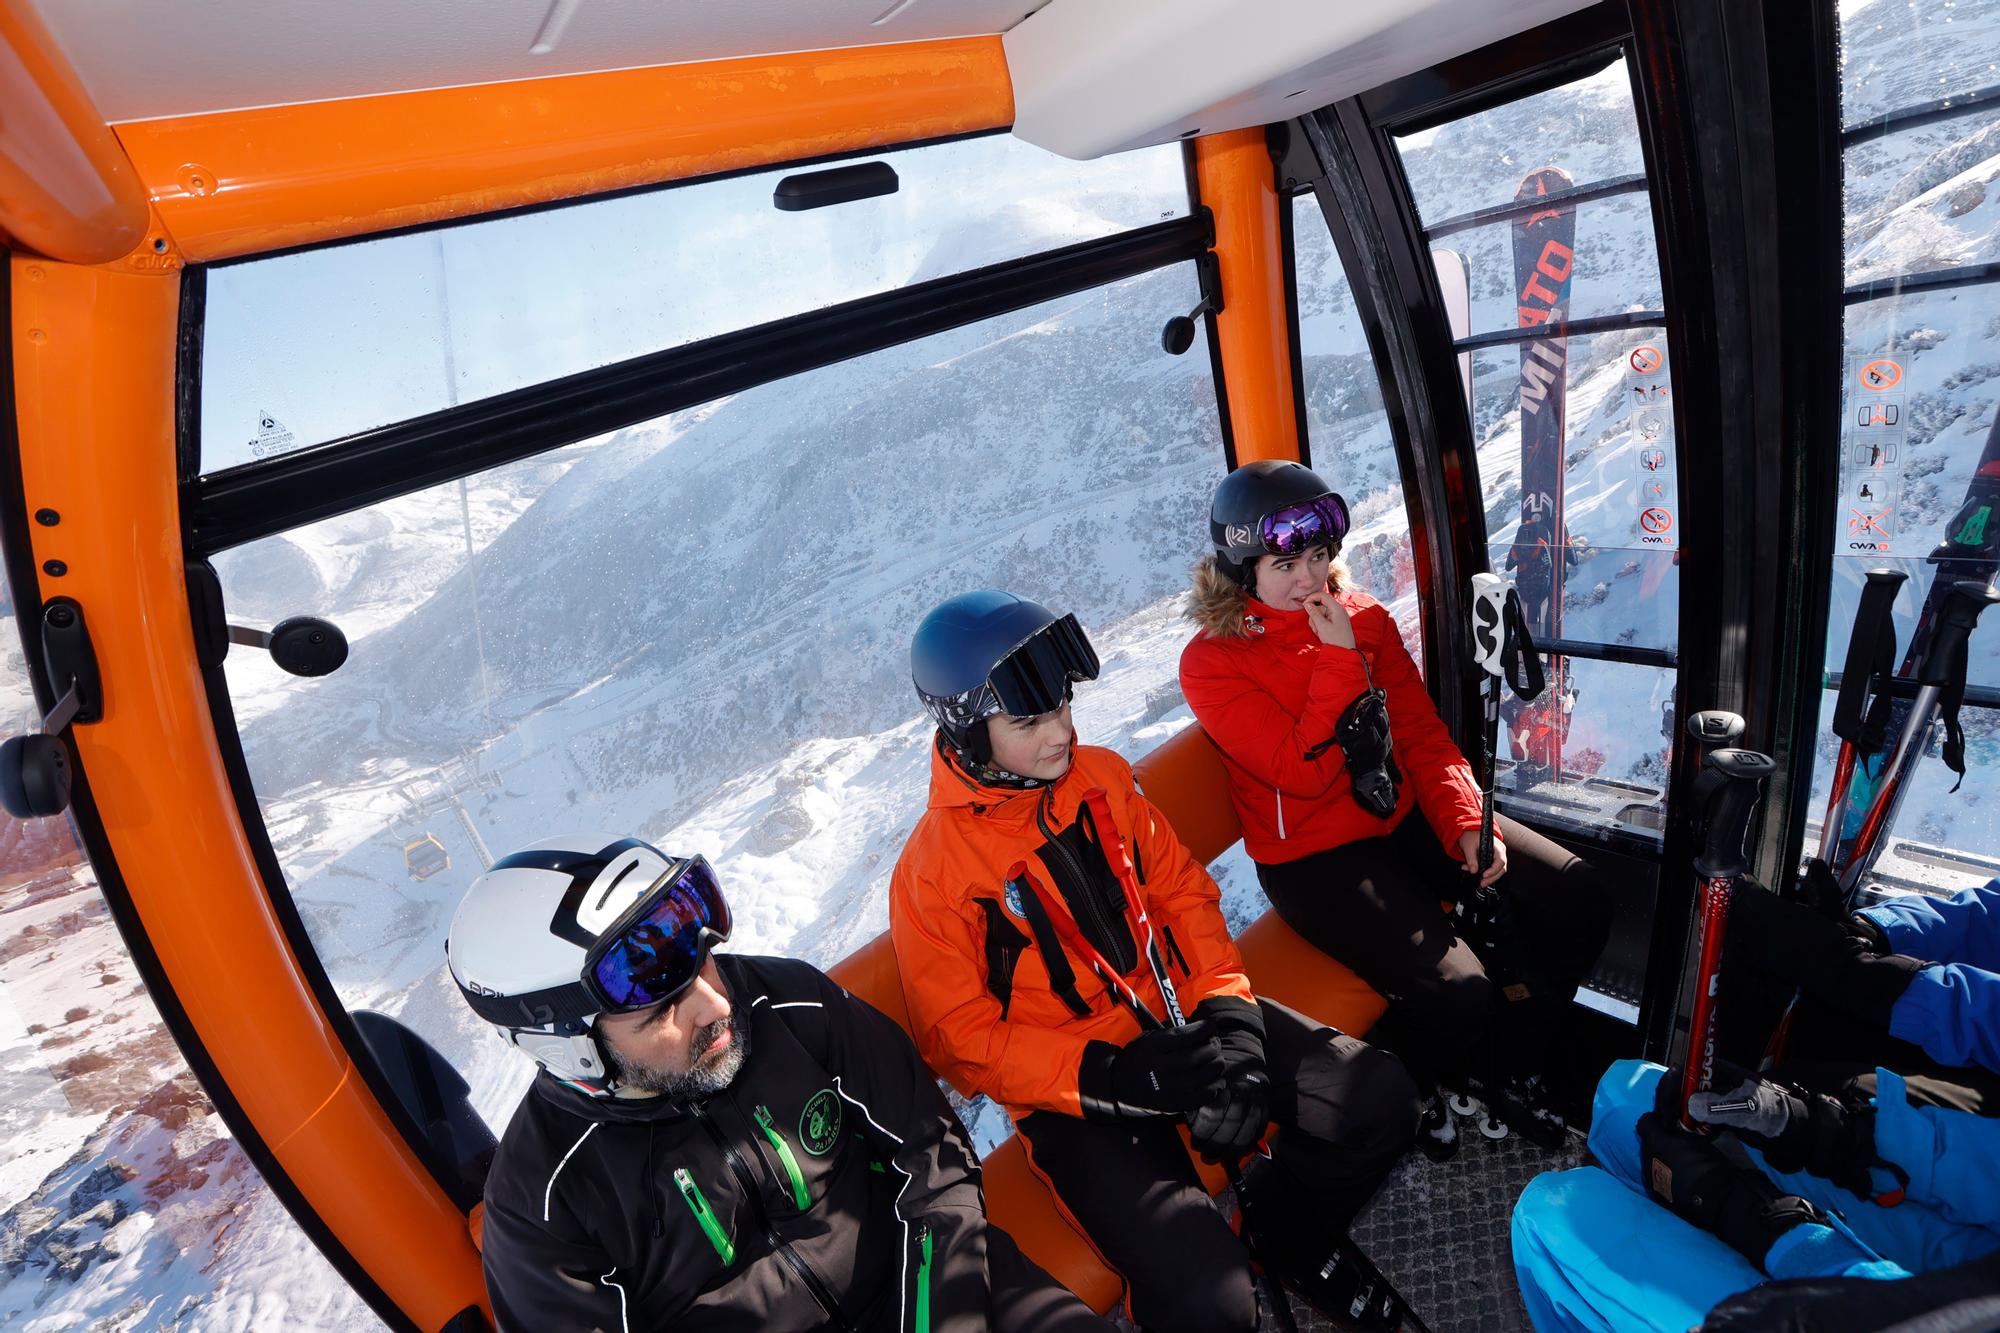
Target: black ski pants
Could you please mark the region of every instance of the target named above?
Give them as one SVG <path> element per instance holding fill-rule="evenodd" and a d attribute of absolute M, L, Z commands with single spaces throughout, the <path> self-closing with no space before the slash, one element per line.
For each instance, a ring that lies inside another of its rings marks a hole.
<path fill-rule="evenodd" d="M 1267 896 L 1283 920 L 1313 945 L 1347 966 L 1389 1001 L 1389 1009 L 1368 1039 L 1399 1054 L 1425 1089 L 1467 1073 L 1540 1072 L 1568 1017 L 1569 1001 L 1607 942 L 1614 907 L 1602 874 L 1592 863 L 1506 816 L 1495 816 L 1510 867 L 1497 884 L 1509 907 L 1509 969 L 1528 984 L 1503 997 L 1489 978 L 1487 966 L 1457 931 L 1441 901 L 1457 901 L 1476 887 L 1460 863 L 1447 854 L 1420 811 L 1412 811 L 1392 832 L 1256 870 Z"/>
<path fill-rule="evenodd" d="M 1011 1237 L 998 1225 L 988 1225 L 986 1265 L 989 1284 L 988 1303 L 991 1333 L 1115 1333 L 1115 1325 L 1095 1313 L 1057 1280 L 1022 1254 Z"/>
<path fill-rule="evenodd" d="M 1109 1125 L 1038 1110 L 1017 1121 L 1035 1169 L 1048 1181 L 1060 1205 L 1103 1257 L 1127 1282 L 1132 1316 L 1147 1333 L 1248 1333 L 1257 1324 L 1256 1300 L 1247 1252 L 1205 1190 L 1174 1121 L 1159 1117 Z M 1260 1000 L 1266 1024 L 1265 1056 L 1271 1083 L 1270 1117 L 1281 1127 L 1270 1143 L 1272 1166 L 1256 1199 L 1262 1226 L 1275 1235 L 1323 1234 L 1329 1247 L 1413 1141 L 1417 1111 L 1416 1087 L 1396 1058 L 1270 1000 Z"/>

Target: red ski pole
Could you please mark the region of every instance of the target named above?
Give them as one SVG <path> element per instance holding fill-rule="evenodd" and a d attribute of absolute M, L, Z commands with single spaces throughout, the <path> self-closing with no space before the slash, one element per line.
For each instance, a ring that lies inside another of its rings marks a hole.
<path fill-rule="evenodd" d="M 1704 828 L 1702 851 L 1693 864 L 1701 884 L 1696 987 L 1680 1099 L 1680 1122 L 1689 1129 L 1699 1128 L 1686 1110 L 1692 1093 L 1713 1089 L 1722 958 L 1730 901 L 1749 863 L 1745 849 L 1750 821 L 1764 780 L 1777 770 L 1775 762 L 1766 755 L 1747 750 L 1721 749 L 1710 754 L 1693 790 Z"/>

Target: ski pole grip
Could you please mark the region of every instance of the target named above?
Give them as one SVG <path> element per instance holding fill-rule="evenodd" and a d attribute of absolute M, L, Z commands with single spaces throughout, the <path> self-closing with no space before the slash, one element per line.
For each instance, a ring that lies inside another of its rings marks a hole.
<path fill-rule="evenodd" d="M 1876 674 L 1886 667 L 1893 671 L 1893 603 L 1907 579 L 1906 572 L 1885 568 L 1866 571 L 1866 582 L 1862 590 L 1845 660 L 1831 728 L 1834 735 L 1844 740 L 1859 741 L 1863 731 L 1863 714 Z"/>
<path fill-rule="evenodd" d="M 2000 601 L 2000 591 L 1974 581 L 1962 581 L 1952 584 L 1943 602 L 1919 674 L 1919 684 L 1941 686 L 1950 684 L 1954 675 L 1963 667 L 1969 636 L 1982 613 L 1990 606 Z"/>
<path fill-rule="evenodd" d="M 1705 746 L 1731 746 L 1743 736 L 1747 724 L 1740 715 L 1726 710 L 1712 709 L 1696 713 L 1688 719 L 1687 730 L 1691 738 Z"/>
<path fill-rule="evenodd" d="M 1704 827 L 1703 849 L 1694 864 L 1696 872 L 1705 879 L 1732 879 L 1745 873 L 1749 866 L 1746 846 L 1750 820 L 1760 796 L 1762 784 L 1778 767 L 1770 757 L 1754 751 L 1726 748 L 1712 752 L 1695 788 Z"/>

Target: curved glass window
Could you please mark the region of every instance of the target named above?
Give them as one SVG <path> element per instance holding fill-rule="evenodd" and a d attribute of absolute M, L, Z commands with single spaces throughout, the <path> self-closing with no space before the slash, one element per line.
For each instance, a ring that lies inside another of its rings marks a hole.
<path fill-rule="evenodd" d="M 1844 847 L 1826 843 L 1826 814 L 1840 742 L 1831 732 L 1835 674 L 1843 670 L 1865 571 L 1885 567 L 1907 575 L 1894 607 L 1895 661 L 1900 676 L 1915 675 L 1924 610 L 1943 579 L 1996 577 L 1991 562 L 1941 566 L 1928 560 L 1942 545 L 2000 517 L 2000 321 L 1995 318 L 1996 274 L 1983 269 L 2000 256 L 2000 105 L 1961 97 L 2000 84 L 2000 4 L 1993 0 L 1843 3 L 1847 297 L 1840 436 L 1826 445 L 1840 453 L 1822 716 L 1806 850 L 1844 858 Z M 1869 881 L 1879 890 L 1954 889 L 2000 873 L 2000 646 L 2000 619 L 1989 612 L 1973 637 L 1969 659 L 1971 692 L 1962 714 L 1968 771 L 1961 785 L 1940 759 L 1936 727 L 1924 739 Z M 1873 776 L 1866 760 L 1835 827 L 1857 830 L 1873 797 Z"/>
<path fill-rule="evenodd" d="M 1549 654 L 1551 689 L 1534 706 L 1506 705 L 1499 782 L 1512 812 L 1563 826 L 1656 841 L 1667 774 L 1679 608 L 1678 555 L 1682 515 L 1662 283 L 1636 111 L 1627 64 L 1614 58 L 1595 74 L 1394 140 L 1434 258 L 1441 253 L 1470 296 L 1457 342 L 1467 379 L 1490 565 L 1520 588 L 1537 640 L 1568 642 L 1570 651 Z M 1560 597 L 1532 594 L 1527 571 L 1560 562 Z M 1618 660 L 1637 652 L 1651 658 L 1647 665 Z"/>
<path fill-rule="evenodd" d="M 901 178 L 894 194 L 803 212 L 779 211 L 771 201 L 776 182 L 803 169 L 785 167 L 209 268 L 200 384 L 201 472 L 211 473 L 559 377 L 885 291 L 1187 214 L 1188 193 L 1180 147 L 1169 145 L 1120 155 L 1114 162 L 1071 162 L 1002 134 L 880 154 Z"/>
<path fill-rule="evenodd" d="M 1160 351 L 1160 321 L 1199 300 L 1193 265 L 1183 264 L 812 372 L 230 551 L 216 560 L 232 614 L 323 614 L 348 630 L 353 655 L 332 677 L 286 678 L 260 652 L 232 649 L 225 669 L 261 811 L 315 950 L 344 1002 L 393 1016 L 444 1052 L 470 1080 L 475 1106 L 499 1126 L 533 1067 L 467 1010 L 441 966 L 450 915 L 474 874 L 513 846 L 561 832 L 634 834 L 712 859 L 735 908 L 735 948 L 834 963 L 885 928 L 888 874 L 927 796 L 930 730 L 908 681 L 908 633 L 945 596 L 1002 586 L 1080 616 L 1104 662 L 1102 679 L 1077 691 L 1076 722 L 1084 741 L 1142 753 L 1188 720 L 1176 675 L 1188 565 L 1205 548 L 1207 497 L 1224 464 L 1207 349 L 1172 358 Z M 1248 903 L 1258 892 L 1247 873 L 1235 891 Z"/>
<path fill-rule="evenodd" d="M 176 1048 L 130 958 L 68 817 L 19 822 L 0 812 L 0 1048 L 7 1072 L 0 1088 L 0 1238 L 8 1280 L 0 1283 L 0 1326 L 19 1329 L 225 1326 L 235 1328 L 379 1329 L 383 1325 L 296 1224 L 236 1143 Z M 15 735 L 38 723 L 11 608 L 0 592 L 0 734 Z"/>

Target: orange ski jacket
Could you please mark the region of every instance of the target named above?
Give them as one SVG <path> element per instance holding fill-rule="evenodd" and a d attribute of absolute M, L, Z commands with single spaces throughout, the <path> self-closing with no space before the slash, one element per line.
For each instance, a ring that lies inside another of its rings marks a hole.
<path fill-rule="evenodd" d="M 1460 835 L 1481 826 L 1482 798 L 1472 770 L 1440 719 L 1392 617 L 1376 599 L 1349 588 L 1335 589 L 1335 597 L 1350 616 L 1356 649 L 1323 645 L 1304 611 L 1281 611 L 1239 594 L 1231 601 L 1198 584 L 1197 603 L 1205 627 L 1183 650 L 1179 672 L 1185 699 L 1224 760 L 1248 855 L 1259 864 L 1282 864 L 1357 840 L 1387 835 L 1416 805 L 1454 860 Z M 1335 731 L 1343 712 L 1371 686 L 1386 692 L 1395 759 L 1403 778 L 1391 817 L 1379 820 L 1355 802 Z"/>
<path fill-rule="evenodd" d="M 1185 1012 L 1212 995 L 1254 998 L 1238 951 L 1227 930 L 1214 880 L 1180 843 L 1163 815 L 1137 791 L 1129 764 L 1110 750 L 1078 745 L 1069 772 L 1046 788 L 1019 791 L 983 785 L 959 764 L 940 739 L 934 742 L 929 807 L 902 850 L 889 890 L 891 931 L 912 1029 L 925 1060 L 964 1095 L 986 1094 L 1015 1117 L 1039 1109 L 1095 1118 L 1113 1115 L 1108 1099 L 1097 1094 L 1114 1053 L 1140 1029 L 1084 963 L 1038 929 L 1020 892 L 1009 893 L 1005 877 L 1021 862 L 1037 886 L 1071 915 L 1082 934 L 1121 974 L 1157 1018 L 1166 1015 L 1164 1000 L 1134 934 L 1131 917 L 1096 840 L 1121 839 L 1137 868 L 1143 902 L 1173 987 Z M 1102 830 L 1082 807 L 1093 788 L 1105 792 L 1114 827 Z M 1050 966 L 1044 944 L 1062 956 Z"/>

